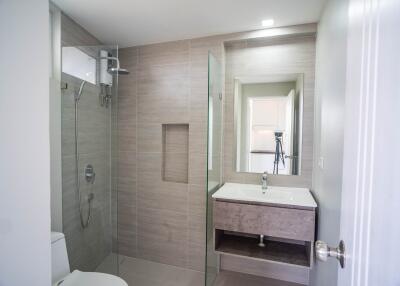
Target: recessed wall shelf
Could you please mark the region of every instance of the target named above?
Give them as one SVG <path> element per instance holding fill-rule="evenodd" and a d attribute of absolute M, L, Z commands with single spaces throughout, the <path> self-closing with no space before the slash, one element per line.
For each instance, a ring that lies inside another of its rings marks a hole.
<path fill-rule="evenodd" d="M 162 124 L 162 150 L 163 154 L 162 159 L 162 177 L 164 181 L 174 182 L 181 183 L 188 183 L 188 167 L 189 133 L 189 124 L 183 123 L 181 124 Z"/>

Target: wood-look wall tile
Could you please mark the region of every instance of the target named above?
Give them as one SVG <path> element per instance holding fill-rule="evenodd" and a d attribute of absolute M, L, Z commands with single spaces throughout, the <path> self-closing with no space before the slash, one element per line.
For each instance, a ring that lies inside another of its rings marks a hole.
<path fill-rule="evenodd" d="M 189 241 L 188 247 L 187 262 L 187 267 L 194 270 L 198 271 L 205 272 L 205 260 L 206 250 L 204 242 L 200 244 L 196 244 L 192 243 Z"/>
<path fill-rule="evenodd" d="M 169 153 L 187 153 L 189 146 L 189 124 L 166 124 L 162 126 L 164 127 L 163 134 L 164 138 L 163 138 L 165 146 L 164 152 Z"/>
<path fill-rule="evenodd" d="M 137 158 L 136 152 L 125 152 L 121 151 L 119 152 L 118 153 L 118 176 L 121 178 L 129 178 L 133 180 L 136 180 L 136 176 Z"/>
<path fill-rule="evenodd" d="M 193 223 L 198 224 L 204 221 L 205 222 L 204 218 L 206 213 L 206 199 L 207 193 L 205 184 L 196 185 L 192 184 L 191 183 L 188 187 L 188 198 L 189 196 L 188 203 L 189 205 L 188 209 L 188 213 L 190 217 L 195 216 L 198 220 Z"/>
<path fill-rule="evenodd" d="M 141 153 L 151 152 L 155 152 L 162 153 L 162 128 L 161 124 L 155 123 L 142 123 L 137 126 L 137 141 L 138 147 L 137 151 Z"/>
<path fill-rule="evenodd" d="M 129 128 L 120 129 L 120 131 L 118 134 L 117 144 L 118 146 L 118 150 L 124 152 L 136 152 L 137 145 L 136 130 L 136 125 L 135 127 Z"/>
<path fill-rule="evenodd" d="M 203 123 L 207 120 L 203 119 L 208 117 L 208 95 L 207 84 L 202 84 L 201 81 L 203 80 L 200 80 L 196 81 L 198 85 L 204 85 L 207 87 L 200 91 L 196 89 L 195 91 L 194 87 L 191 91 L 190 98 L 190 115 L 189 113 L 190 122 L 194 122 Z"/>
<path fill-rule="evenodd" d="M 149 178 L 145 177 L 139 178 L 138 185 L 138 193 L 139 211 L 145 212 L 149 209 L 153 209 L 170 211 L 179 212 L 186 215 L 187 207 L 187 196 L 188 188 L 186 184 L 163 182 Z"/>
<path fill-rule="evenodd" d="M 189 184 L 196 184 L 201 185 L 206 183 L 207 177 L 206 170 L 207 172 L 207 156 L 204 155 L 206 154 L 198 154 L 190 153 L 189 156 Z"/>
<path fill-rule="evenodd" d="M 181 41 L 122 49 L 120 52 L 121 66 L 133 70 L 129 76 L 120 79 L 120 91 L 118 123 L 119 133 L 126 133 L 130 135 L 121 135 L 123 148 L 134 153 L 133 140 L 136 140 L 137 152 L 137 219 L 136 232 L 130 232 L 136 239 L 124 237 L 121 250 L 141 258 L 188 268 L 204 271 L 204 243 L 202 239 L 205 220 L 205 196 L 208 92 L 208 47 L 222 51 L 222 43 L 215 38 L 190 41 Z M 174 163 L 167 173 L 167 177 L 187 176 L 192 172 L 191 181 L 198 184 L 190 187 L 186 184 L 162 181 L 162 139 L 161 124 L 189 123 L 188 135 L 179 132 L 170 137 L 166 154 L 172 158 Z M 189 252 L 187 240 L 190 235 L 193 241 Z M 127 183 L 120 186 L 121 190 L 131 189 Z M 122 227 L 125 234 L 129 234 L 129 229 Z M 183 161 L 178 162 L 180 157 Z"/>
<path fill-rule="evenodd" d="M 139 47 L 139 61 L 141 66 L 150 65 L 167 65 L 180 63 L 184 63 L 188 62 L 189 58 L 189 41 L 183 40 L 184 41 L 179 41 L 148 45 Z"/>
<path fill-rule="evenodd" d="M 207 122 L 203 120 L 202 122 L 192 122 L 189 127 L 189 152 L 191 153 L 204 154 L 206 155 L 207 151 Z"/>
<path fill-rule="evenodd" d="M 187 184 L 188 180 L 188 152 L 183 153 L 179 153 L 165 152 L 163 155 L 163 180 L 171 182 L 178 182 Z"/>
<path fill-rule="evenodd" d="M 198 215 L 191 215 L 188 220 L 189 240 L 190 243 L 200 245 L 204 245 L 206 238 L 206 227 L 205 214 L 197 216 Z"/>
<path fill-rule="evenodd" d="M 136 68 L 138 64 L 138 52 L 139 48 L 137 47 L 129 47 L 127 48 L 123 48 L 118 50 L 118 56 L 122 67 L 126 68 L 131 72 L 132 72 L 132 68 Z M 125 79 L 125 75 L 124 77 L 120 77 L 120 79 Z"/>
<path fill-rule="evenodd" d="M 173 265 L 184 267 L 186 266 L 187 249 L 186 245 L 187 241 L 187 219 L 185 215 L 175 212 L 165 211 L 154 209 L 147 209 L 147 212 L 141 211 L 138 212 L 138 256 L 142 258 Z"/>
<path fill-rule="evenodd" d="M 173 96 L 173 94 L 176 90 L 185 89 L 189 89 L 189 82 L 188 84 L 190 64 L 186 63 L 178 64 L 156 66 L 145 66 L 140 68 L 138 72 L 138 84 L 139 82 L 138 91 L 140 93 L 155 93 L 157 92 Z"/>
<path fill-rule="evenodd" d="M 124 226 L 118 226 L 118 235 L 114 246 L 117 250 L 119 254 L 132 257 L 136 257 L 137 255 L 137 247 L 136 238 L 137 234 L 136 231 L 131 231 L 127 228 Z"/>
<path fill-rule="evenodd" d="M 137 172 L 138 178 L 142 177 L 144 175 L 148 174 L 154 178 L 159 178 L 161 175 L 162 153 L 137 153 Z"/>

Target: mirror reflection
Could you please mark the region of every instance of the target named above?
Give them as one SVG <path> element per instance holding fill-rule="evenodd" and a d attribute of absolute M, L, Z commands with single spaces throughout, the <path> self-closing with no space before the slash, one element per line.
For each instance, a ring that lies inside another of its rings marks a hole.
<path fill-rule="evenodd" d="M 236 172 L 242 172 L 261 173 L 265 172 L 278 175 L 300 175 L 303 103 L 303 74 L 285 74 L 283 75 L 270 75 L 257 78 L 235 78 L 235 127 L 236 149 Z"/>

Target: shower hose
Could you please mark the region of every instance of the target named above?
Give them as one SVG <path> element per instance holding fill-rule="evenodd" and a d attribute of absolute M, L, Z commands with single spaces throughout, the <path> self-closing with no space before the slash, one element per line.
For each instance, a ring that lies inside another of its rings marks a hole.
<path fill-rule="evenodd" d="M 80 186 L 79 171 L 79 164 L 78 141 L 78 100 L 75 99 L 75 139 L 75 173 L 76 189 L 78 197 L 80 219 L 82 228 L 86 228 L 89 226 L 92 214 L 92 202 L 94 198 L 94 193 L 93 195 L 92 189 L 94 182 L 94 176 L 90 181 L 91 186 L 89 196 L 87 197 L 88 207 L 88 213 L 85 219 L 83 213 L 82 198 L 82 194 Z"/>

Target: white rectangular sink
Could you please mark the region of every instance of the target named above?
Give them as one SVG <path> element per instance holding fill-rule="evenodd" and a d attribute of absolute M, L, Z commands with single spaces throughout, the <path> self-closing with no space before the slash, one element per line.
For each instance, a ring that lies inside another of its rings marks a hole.
<path fill-rule="evenodd" d="M 212 195 L 213 198 L 219 200 L 223 200 L 245 202 L 267 204 L 273 204 L 304 208 L 316 208 L 317 205 L 308 188 L 279 187 L 273 186 L 268 186 L 269 189 L 263 190 L 260 185 L 229 183 L 225 183 L 221 188 Z"/>

